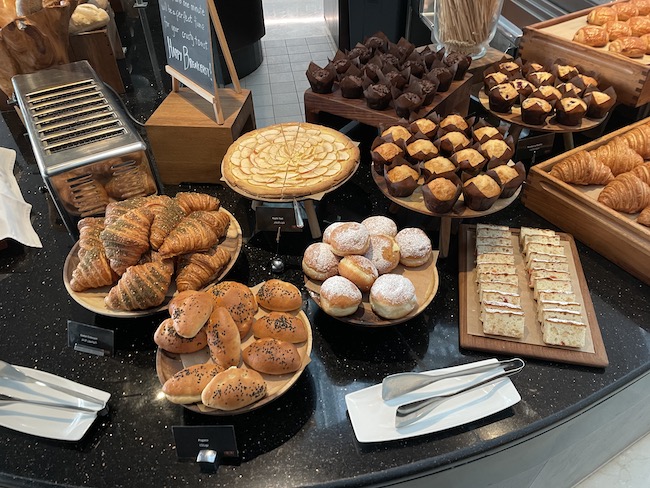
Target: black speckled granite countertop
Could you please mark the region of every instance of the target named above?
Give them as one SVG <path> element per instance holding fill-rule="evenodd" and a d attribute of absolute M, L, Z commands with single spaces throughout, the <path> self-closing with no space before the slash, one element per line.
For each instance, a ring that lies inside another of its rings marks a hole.
<path fill-rule="evenodd" d="M 62 280 L 62 266 L 73 243 L 62 226 L 52 225 L 53 215 L 44 195 L 37 190 L 43 183 L 27 149 L 17 148 L 5 132 L 4 145 L 18 149 L 19 182 L 26 200 L 33 205 L 32 221 L 45 247 L 34 250 L 14 244 L 0 252 L 0 359 L 57 374 L 112 393 L 109 415 L 98 420 L 81 441 L 74 443 L 47 440 L 0 428 L 3 455 L 0 461 L 0 484 L 10 486 L 56 485 L 106 487 L 125 486 L 197 486 L 203 483 L 227 487 L 356 486 L 388 482 L 439 469 L 537 433 L 595 403 L 650 369 L 650 288 L 579 243 L 578 249 L 610 361 L 608 368 L 598 369 L 533 360 L 512 380 L 522 397 L 521 402 L 497 414 L 451 430 L 410 439 L 377 444 L 357 443 L 345 408 L 344 395 L 379 382 L 389 373 L 430 370 L 485 359 L 493 355 L 459 349 L 458 318 L 457 240 L 452 238 L 450 257 L 439 260 L 440 288 L 432 303 L 419 317 L 397 327 L 365 328 L 343 324 L 322 313 L 304 291 L 304 308 L 313 326 L 313 359 L 302 376 L 284 396 L 256 411 L 231 418 L 199 415 L 157 397 L 161 388 L 155 372 L 155 346 L 151 336 L 164 315 L 118 320 L 96 315 L 81 307 L 67 295 Z M 221 466 L 217 474 L 201 474 L 196 464 L 177 461 L 171 427 L 177 425 L 217 425 L 234 424 L 242 464 Z M 388 214 L 389 202 L 379 192 L 369 176 L 369 165 L 365 161 L 351 181 L 319 202 L 317 210 L 322 226 L 333 220 L 359 220 L 371 214 Z M 272 277 L 268 264 L 275 251 L 274 235 L 259 233 L 250 238 L 228 278 L 253 285 Z M 114 357 L 97 357 L 77 352 L 67 346 L 66 324 L 69 319 L 115 330 L 116 350 Z M 288 269 L 278 277 L 302 286 L 301 253 L 312 240 L 308 231 L 282 235 L 280 249 Z M 480 220 L 517 227 L 524 225 L 551 227 L 517 201 L 506 210 Z M 221 187 L 194 187 L 218 196 L 248 232 L 253 222 L 250 202 Z M 436 220 L 402 211 L 393 215 L 399 226 L 420 225 L 437 242 Z"/>

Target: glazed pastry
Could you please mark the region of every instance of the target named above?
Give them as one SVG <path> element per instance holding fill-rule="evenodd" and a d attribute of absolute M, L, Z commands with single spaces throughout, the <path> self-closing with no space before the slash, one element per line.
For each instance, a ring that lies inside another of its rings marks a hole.
<path fill-rule="evenodd" d="M 101 232 L 100 237 L 111 266 L 118 275 L 122 275 L 128 267 L 137 264 L 141 257 L 149 248 L 149 234 L 154 215 L 152 211 L 144 206 L 129 211 L 108 226 Z"/>
<path fill-rule="evenodd" d="M 603 47 L 608 43 L 609 35 L 606 29 L 599 26 L 590 25 L 579 28 L 573 37 L 573 41 L 593 47 Z"/>
<path fill-rule="evenodd" d="M 602 6 L 592 9 L 587 16 L 587 23 L 595 25 L 601 26 L 610 21 L 614 21 L 618 19 L 618 15 L 615 9 L 610 7 Z"/>
<path fill-rule="evenodd" d="M 613 4 L 612 7 L 617 12 L 617 16 L 618 20 L 622 21 L 626 21 L 631 18 L 635 16 L 639 15 L 638 9 L 633 3 L 629 2 L 618 2 L 620 3 Z"/>
<path fill-rule="evenodd" d="M 627 22 L 621 21 L 611 21 L 604 26 L 608 33 L 608 39 L 610 42 L 622 37 L 632 36 L 632 31 L 630 26 Z"/>
<path fill-rule="evenodd" d="M 608 183 L 598 196 L 598 201 L 615 210 L 627 213 L 637 213 L 650 205 L 650 186 L 634 175 L 630 173 L 623 173 L 615 178 L 612 182 Z"/>
<path fill-rule="evenodd" d="M 173 267 L 164 262 L 152 262 L 129 267 L 114 287 L 109 292 L 104 301 L 107 307 L 114 310 L 139 310 L 157 306 L 163 302 L 171 281 L 173 271 Z"/>
<path fill-rule="evenodd" d="M 644 56 L 647 46 L 645 42 L 638 37 L 620 37 L 609 44 L 609 51 L 617 53 L 630 58 L 639 58 Z"/>
<path fill-rule="evenodd" d="M 175 198 L 180 207 L 182 208 L 186 215 L 188 215 L 195 211 L 203 210 L 206 211 L 217 211 L 220 207 L 220 202 L 218 198 L 203 193 L 187 192 L 181 192 L 176 194 Z"/>
<path fill-rule="evenodd" d="M 219 239 L 226 235 L 227 230 L 230 223 L 230 218 L 227 213 L 219 211 L 195 211 L 183 219 L 170 233 L 159 248 L 160 254 L 165 257 L 171 257 L 192 252 L 206 251 L 219 242 Z"/>
<path fill-rule="evenodd" d="M 179 268 L 176 279 L 176 286 L 178 291 L 191 290 L 199 290 L 215 279 L 223 268 L 229 263 L 231 256 L 227 250 L 221 247 L 217 247 L 204 253 L 192 253 L 181 257 L 179 263 Z"/>
<path fill-rule="evenodd" d="M 605 145 L 601 146 L 590 152 L 596 160 L 601 162 L 610 168 L 614 176 L 624 173 L 643 163 L 644 161 L 642 156 L 629 147 L 624 138 L 615 137 Z"/>
<path fill-rule="evenodd" d="M 634 4 L 635 7 L 637 7 L 639 17 L 640 16 L 645 16 L 650 14 L 650 0 L 630 0 L 630 3 Z"/>
<path fill-rule="evenodd" d="M 643 16 L 637 16 L 630 18 L 627 22 L 631 30 L 631 35 L 638 37 L 650 33 L 650 18 Z"/>
<path fill-rule="evenodd" d="M 565 182 L 582 185 L 600 184 L 605 185 L 614 179 L 611 169 L 600 161 L 595 158 L 587 151 L 582 150 L 571 155 L 554 165 L 549 174 Z"/>

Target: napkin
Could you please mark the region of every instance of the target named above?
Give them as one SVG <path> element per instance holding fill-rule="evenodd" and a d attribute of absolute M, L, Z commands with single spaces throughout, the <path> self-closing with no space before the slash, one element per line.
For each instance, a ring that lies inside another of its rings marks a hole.
<path fill-rule="evenodd" d="M 31 225 L 30 214 L 32 206 L 25 202 L 13 173 L 16 154 L 14 150 L 0 147 L 0 239 L 11 238 L 27 246 L 42 248 L 42 244 L 39 237 Z"/>

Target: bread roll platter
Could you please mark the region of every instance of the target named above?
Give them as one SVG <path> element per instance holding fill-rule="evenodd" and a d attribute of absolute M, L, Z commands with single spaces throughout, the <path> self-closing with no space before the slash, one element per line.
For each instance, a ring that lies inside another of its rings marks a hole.
<path fill-rule="evenodd" d="M 298 379 L 310 361 L 312 334 L 309 320 L 301 308 L 302 298 L 298 289 L 289 283 L 278 280 L 269 280 L 250 288 L 235 282 L 222 282 L 195 296 L 186 295 L 188 300 L 207 297 L 209 304 L 203 316 L 195 322 L 193 315 L 178 313 L 186 305 L 180 302 L 170 304 L 171 316 L 161 324 L 153 339 L 159 346 L 156 357 L 156 371 L 167 399 L 195 412 L 211 415 L 235 415 L 255 410 L 282 396 Z M 198 325 L 189 333 L 178 323 L 183 315 Z M 282 292 L 268 292 L 271 288 Z"/>
<path fill-rule="evenodd" d="M 170 299 L 179 290 L 200 289 L 222 279 L 234 265 L 242 247 L 242 233 L 240 225 L 231 213 L 221 207 L 216 197 L 198 193 L 182 193 L 173 198 L 165 196 L 138 197 L 110 204 L 107 210 L 107 218 L 89 218 L 79 221 L 80 237 L 67 255 L 63 268 L 63 282 L 70 296 L 81 306 L 95 313 L 113 317 L 137 317 L 149 315 L 165 309 Z M 168 221 L 161 217 L 171 215 Z"/>
<path fill-rule="evenodd" d="M 460 345 L 465 348 L 599 367 L 607 366 L 608 360 L 597 320 L 574 240 L 570 234 L 535 228 L 509 229 L 505 227 L 478 224 L 482 228 L 466 225 L 461 226 L 459 250 L 460 330 Z M 495 247 L 496 241 L 505 241 Z"/>

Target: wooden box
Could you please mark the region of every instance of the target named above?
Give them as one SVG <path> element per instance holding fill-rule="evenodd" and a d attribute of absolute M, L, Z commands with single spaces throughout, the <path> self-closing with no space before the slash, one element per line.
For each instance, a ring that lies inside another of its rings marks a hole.
<path fill-rule="evenodd" d="M 161 181 L 165 184 L 196 183 L 219 183 L 221 179 L 221 165 L 222 159 L 230 145 L 241 135 L 256 128 L 251 91 L 243 89 L 238 95 L 233 89 L 218 89 L 225 121 L 222 125 L 217 124 L 212 105 L 187 88 L 183 88 L 178 92 L 171 92 L 146 122 L 146 130 Z"/>
<path fill-rule="evenodd" d="M 598 185 L 582 186 L 565 183 L 548 174 L 552 167 L 566 157 L 581 150 L 591 150 L 606 143 L 613 138 L 633 128 L 650 122 L 650 118 L 630 125 L 556 157 L 531 167 L 521 200 L 525 206 L 576 238 L 645 283 L 650 285 L 650 228 L 634 222 L 638 214 L 629 215 L 610 209 L 596 200 L 603 187 Z"/>
<path fill-rule="evenodd" d="M 578 29 L 586 25 L 586 16 L 590 8 L 543 22 L 524 27 L 519 52 L 523 59 L 550 65 L 559 58 L 577 66 L 583 70 L 596 72 L 598 80 L 612 86 L 616 90 L 618 102 L 635 108 L 650 101 L 650 54 L 636 60 L 610 52 L 607 46 L 600 48 L 591 47 L 572 41 L 573 36 Z"/>

